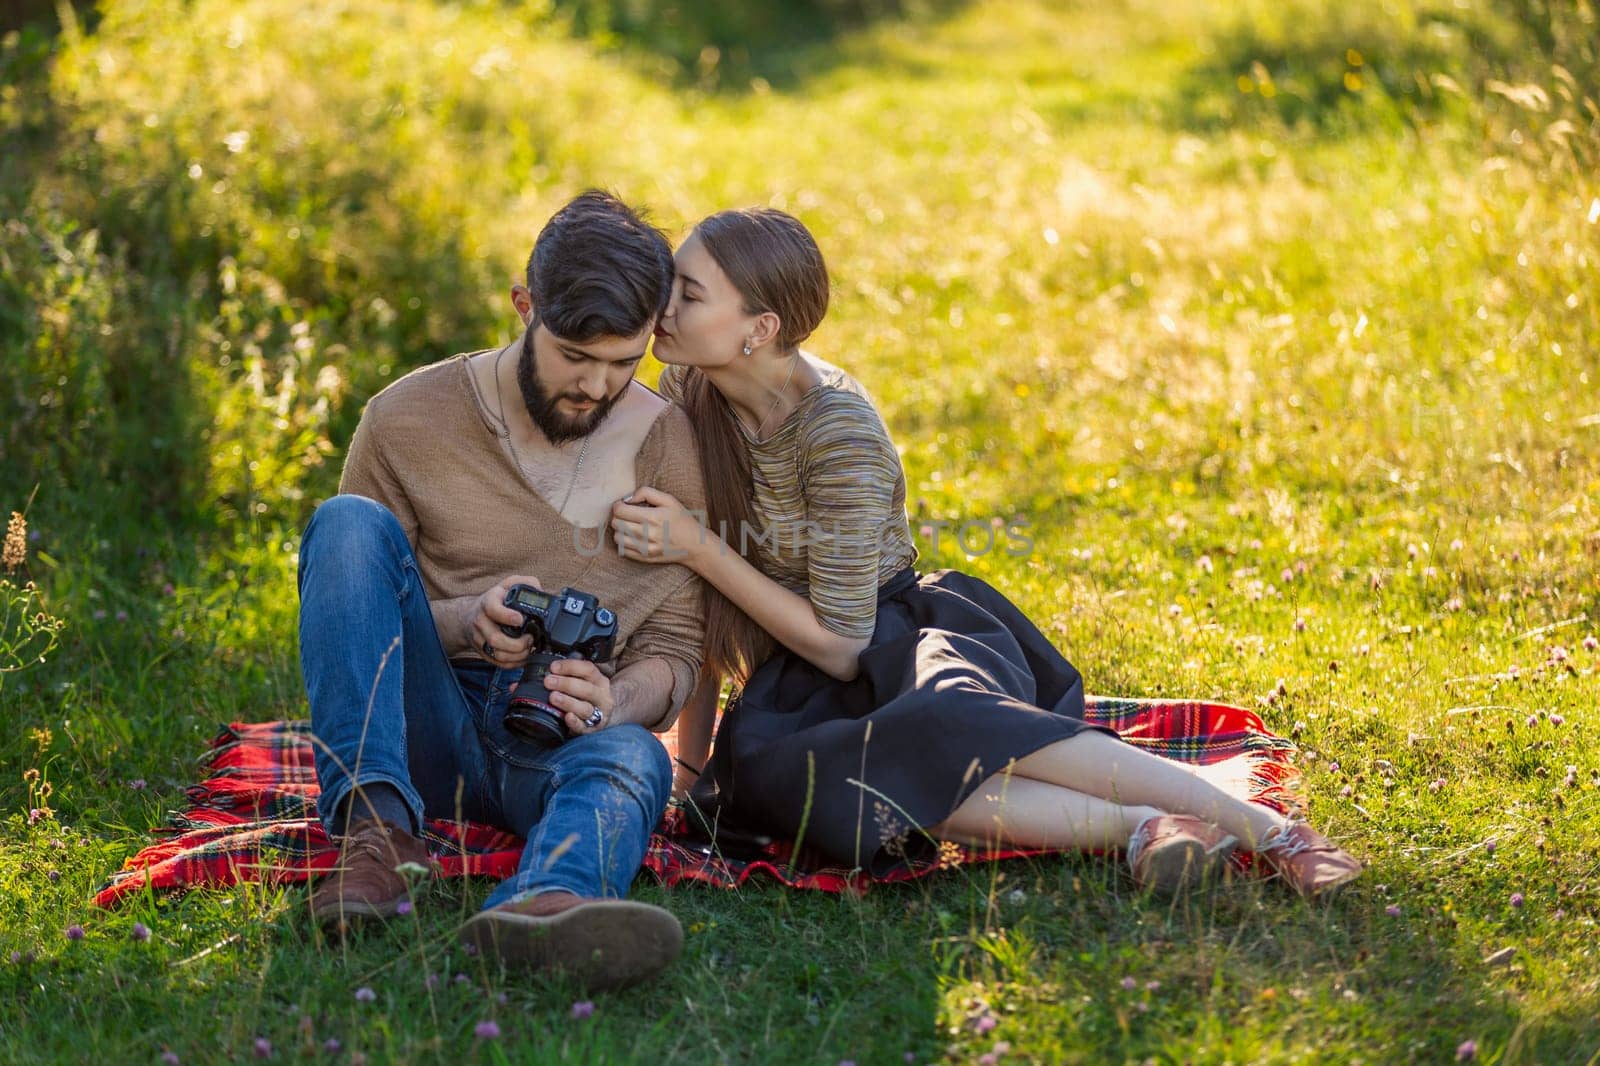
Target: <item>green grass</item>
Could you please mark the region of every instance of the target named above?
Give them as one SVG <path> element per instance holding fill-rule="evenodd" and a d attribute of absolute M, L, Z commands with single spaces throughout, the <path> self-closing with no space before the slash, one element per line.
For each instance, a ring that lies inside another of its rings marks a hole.
<path fill-rule="evenodd" d="M 1206 3 L 877 5 L 695 73 L 691 31 L 732 32 L 709 11 L 667 33 L 656 5 L 632 5 L 622 36 L 575 37 L 568 13 L 597 5 L 177 0 L 108 5 L 92 23 L 7 36 L 0 56 L 0 509 L 29 512 L 28 579 L 65 627 L 42 663 L 32 600 L 0 625 L 0 1061 L 248 1060 L 261 1037 L 285 1060 L 332 1037 L 370 1061 L 974 1061 L 1450 1061 L 1469 1038 L 1484 1062 L 1585 1064 L 1600 1055 L 1598 662 L 1600 626 L 1600 189 L 1595 10 L 1586 3 Z M 509 336 L 507 291 L 544 216 L 589 183 L 651 205 L 673 231 L 733 203 L 786 205 L 816 230 L 836 279 L 834 311 L 811 345 L 868 383 L 903 447 L 916 523 L 1026 518 L 1035 547 L 1025 558 L 922 543 L 925 566 L 961 565 L 995 582 L 1037 618 L 1100 693 L 1201 696 L 1254 706 L 1298 742 L 1313 819 L 1371 864 L 1366 876 L 1327 908 L 1254 884 L 1176 907 L 1137 897 L 1113 864 L 1086 856 L 967 868 L 854 900 L 780 892 L 635 889 L 678 913 L 689 932 L 684 958 L 655 985 L 599 998 L 592 1019 L 572 1019 L 573 988 L 504 975 L 455 948 L 450 932 L 489 886 L 437 884 L 410 918 L 336 947 L 310 927 L 303 890 L 247 886 L 92 910 L 87 897 L 178 806 L 217 723 L 301 715 L 293 575 L 299 528 L 335 479 L 363 400 L 407 367 Z M 473 1026 L 492 1017 L 505 1035 L 479 1042 Z"/>

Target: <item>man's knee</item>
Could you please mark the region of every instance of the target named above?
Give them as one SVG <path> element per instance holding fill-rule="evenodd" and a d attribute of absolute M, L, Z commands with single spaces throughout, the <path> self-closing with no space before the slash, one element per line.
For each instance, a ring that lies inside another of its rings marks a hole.
<path fill-rule="evenodd" d="M 661 741 L 651 732 L 639 725 L 630 723 L 608 728 L 583 739 L 593 747 L 592 757 L 609 771 L 630 782 L 635 782 L 642 793 L 641 798 L 652 804 L 664 805 L 670 792 L 672 777 L 671 762 Z"/>
<path fill-rule="evenodd" d="M 315 511 L 302 537 L 301 552 L 302 570 L 311 557 L 326 558 L 351 564 L 370 563 L 376 553 L 409 549 L 404 532 L 397 518 L 384 505 L 365 497 L 341 494 L 324 501 Z"/>

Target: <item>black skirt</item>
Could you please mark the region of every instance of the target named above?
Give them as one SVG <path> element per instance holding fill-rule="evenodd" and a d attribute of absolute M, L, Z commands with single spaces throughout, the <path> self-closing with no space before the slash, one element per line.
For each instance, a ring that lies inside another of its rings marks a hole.
<path fill-rule="evenodd" d="M 932 842 L 919 830 L 943 821 L 984 781 L 1014 761 L 1085 730 L 1110 732 L 1085 724 L 1082 676 L 1015 605 L 981 579 L 950 570 L 919 576 L 908 568 L 880 589 L 874 635 L 860 657 L 858 677 L 841 683 L 784 648 L 760 666 L 722 718 L 709 765 L 691 799 L 720 837 L 776 836 L 817 848 L 832 861 L 877 872 L 925 856 Z"/>

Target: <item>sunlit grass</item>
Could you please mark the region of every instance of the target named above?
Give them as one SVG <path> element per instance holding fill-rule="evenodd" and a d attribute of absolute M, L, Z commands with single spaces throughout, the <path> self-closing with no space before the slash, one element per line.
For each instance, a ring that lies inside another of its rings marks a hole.
<path fill-rule="evenodd" d="M 81 35 L 11 37 L 2 51 L 0 231 L 0 514 L 26 507 L 33 538 L 12 583 L 35 580 L 66 627 L 59 652 L 3 679 L 0 934 L 0 1059 L 213 1060 L 317 1050 L 330 1037 L 374 1060 L 795 1061 L 1066 1061 L 1451 1060 L 1464 1040 L 1493 1062 L 1584 1062 L 1600 1048 L 1595 960 L 1600 584 L 1600 334 L 1595 21 L 1587 3 L 1541 25 L 1532 6 L 1469 4 L 951 4 L 825 36 L 749 85 L 670 77 L 642 50 L 580 40 L 543 4 L 116 3 Z M 297 534 L 316 501 L 334 490 L 344 442 L 366 397 L 410 366 L 508 336 L 507 289 L 552 207 L 592 183 L 648 204 L 674 233 L 721 206 L 773 202 L 815 229 L 835 277 L 834 309 L 812 346 L 867 382 L 902 445 L 925 564 L 968 567 L 1013 595 L 1104 693 L 1201 696 L 1250 705 L 1298 742 L 1313 817 L 1373 865 L 1342 902 L 1314 909 L 1258 884 L 1175 908 L 1136 896 L 1118 869 L 1089 857 L 965 869 L 858 899 L 638 888 L 681 914 L 690 935 L 684 960 L 655 986 L 601 999 L 590 1020 L 571 1018 L 575 989 L 503 977 L 453 946 L 452 926 L 487 887 L 437 885 L 414 919 L 337 949 L 309 928 L 303 892 L 248 886 L 91 912 L 88 895 L 182 798 L 217 722 L 303 714 L 295 647 Z M 991 528 L 1025 520 L 1032 551 L 967 553 L 937 522 Z M 472 1034 L 489 1017 L 505 1034 L 490 1045 Z"/>

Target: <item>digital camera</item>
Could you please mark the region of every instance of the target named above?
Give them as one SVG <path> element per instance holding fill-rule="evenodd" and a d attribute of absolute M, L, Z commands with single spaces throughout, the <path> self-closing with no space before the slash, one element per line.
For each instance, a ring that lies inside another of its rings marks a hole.
<path fill-rule="evenodd" d="M 567 587 L 558 594 L 550 594 L 521 583 L 509 588 L 504 604 L 522 616 L 521 626 L 501 625 L 501 630 L 511 637 L 532 636 L 532 653 L 509 702 L 503 721 L 509 732 L 545 746 L 558 746 L 570 737 L 561 711 L 550 704 L 550 693 L 543 682 L 551 664 L 562 658 L 581 658 L 595 663 L 611 659 L 617 626 L 614 612 L 600 606 L 595 596 Z"/>

